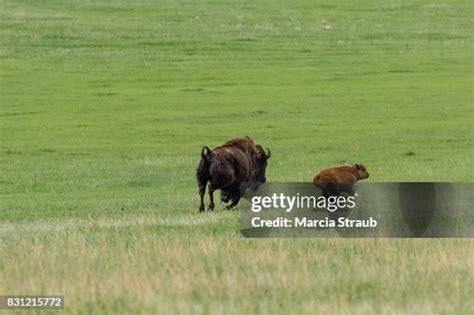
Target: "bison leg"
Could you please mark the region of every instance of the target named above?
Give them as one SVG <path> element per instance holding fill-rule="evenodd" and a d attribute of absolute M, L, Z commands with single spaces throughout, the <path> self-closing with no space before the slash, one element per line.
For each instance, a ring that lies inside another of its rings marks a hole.
<path fill-rule="evenodd" d="M 229 210 L 236 206 L 239 202 L 241 197 L 240 192 L 239 190 L 234 190 L 231 197 L 232 203 L 230 205 L 226 206 L 226 209 Z"/>
<path fill-rule="evenodd" d="M 205 210 L 204 199 L 204 198 L 206 187 L 205 183 L 204 185 L 200 184 L 199 188 L 200 202 L 199 211 L 202 212 Z"/>
<path fill-rule="evenodd" d="M 229 202 L 229 201 L 231 198 L 231 191 L 229 191 L 225 189 L 221 189 L 221 201 L 225 203 Z"/>
<path fill-rule="evenodd" d="M 210 202 L 208 208 L 211 211 L 213 211 L 215 206 L 214 203 L 214 199 L 213 194 L 215 189 L 211 186 L 211 184 L 210 183 L 208 187 L 208 191 Z"/>

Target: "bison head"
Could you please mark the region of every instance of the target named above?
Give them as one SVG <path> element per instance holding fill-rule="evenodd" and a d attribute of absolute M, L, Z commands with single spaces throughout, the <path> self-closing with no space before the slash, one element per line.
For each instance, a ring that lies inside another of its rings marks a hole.
<path fill-rule="evenodd" d="M 265 152 L 265 151 L 261 145 L 256 145 L 256 162 L 254 176 L 254 181 L 260 183 L 265 183 L 266 181 L 266 172 L 267 162 L 270 157 L 271 157 L 271 153 L 270 149 L 267 148 L 267 152 Z"/>

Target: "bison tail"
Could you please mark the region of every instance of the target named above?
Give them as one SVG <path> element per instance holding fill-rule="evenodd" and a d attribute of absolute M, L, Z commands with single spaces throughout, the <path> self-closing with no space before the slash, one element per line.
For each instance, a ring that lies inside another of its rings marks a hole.
<path fill-rule="evenodd" d="M 204 146 L 202 149 L 201 153 L 201 157 L 202 159 L 205 163 L 209 163 L 209 156 L 211 152 L 212 151 L 208 148 L 210 147 Z"/>

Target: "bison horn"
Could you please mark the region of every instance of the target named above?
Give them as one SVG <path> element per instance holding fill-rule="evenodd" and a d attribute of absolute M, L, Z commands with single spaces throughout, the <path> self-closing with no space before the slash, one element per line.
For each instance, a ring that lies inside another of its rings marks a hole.
<path fill-rule="evenodd" d="M 271 152 L 269 148 L 265 148 L 267 149 L 267 158 L 268 160 L 271 156 Z"/>

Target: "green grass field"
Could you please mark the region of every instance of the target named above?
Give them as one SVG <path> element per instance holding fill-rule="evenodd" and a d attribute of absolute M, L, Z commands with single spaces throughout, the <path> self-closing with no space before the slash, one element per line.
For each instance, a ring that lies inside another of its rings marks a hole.
<path fill-rule="evenodd" d="M 214 213 L 199 214 L 195 171 L 202 145 L 216 146 L 233 137 L 248 135 L 273 150 L 266 177 L 270 181 L 309 181 L 319 169 L 344 163 L 364 162 L 371 174 L 369 181 L 473 181 L 473 124 L 474 6 L 471 1 L 361 1 L 328 2 L 306 1 L 0 1 L 0 194 L 0 294 L 65 294 L 67 313 L 253 314 L 326 313 L 395 314 L 472 314 L 474 310 L 474 242 L 469 239 L 426 240 L 368 239 L 241 239 L 238 211 L 224 212 L 220 204 Z"/>

